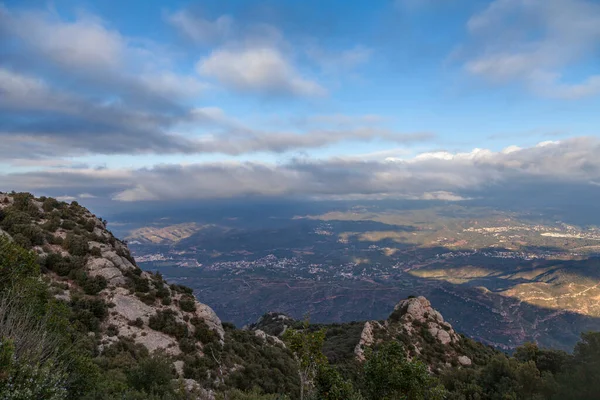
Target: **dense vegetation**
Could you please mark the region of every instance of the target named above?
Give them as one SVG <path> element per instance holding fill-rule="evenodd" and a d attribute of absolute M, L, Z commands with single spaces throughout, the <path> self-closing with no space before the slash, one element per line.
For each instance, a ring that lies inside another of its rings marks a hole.
<path fill-rule="evenodd" d="M 117 241 L 111 234 L 103 235 L 104 226 L 87 217 L 86 210 L 75 203 L 69 205 L 49 198 L 34 199 L 30 194 L 12 194 L 12 203 L 4 203 L 0 210 L 0 376 L 0 398 L 16 400 L 35 399 L 63 400 L 68 399 L 98 400 L 119 399 L 198 399 L 211 398 L 232 400 L 321 399 L 333 400 L 352 399 L 446 399 L 467 400 L 492 399 L 600 399 L 600 333 L 584 333 L 572 354 L 527 343 L 510 356 L 463 337 L 455 349 L 474 361 L 470 367 L 443 362 L 444 348 L 423 329 L 419 354 L 413 351 L 410 337 L 399 334 L 369 348 L 364 362 L 356 361 L 353 350 L 361 333 L 362 323 L 322 325 L 296 321 L 276 314 L 268 314 L 256 328 L 266 331 L 266 335 L 224 324 L 225 336 L 223 341 L 199 318 L 189 318 L 186 325 L 169 309 L 159 310 L 149 319 L 148 327 L 176 338 L 182 353 L 177 356 L 154 352 L 128 338 L 120 336 L 118 328 L 106 322 L 112 306 L 99 294 L 110 286 L 104 278 L 89 276 L 85 267 L 88 260 L 101 256 L 100 249 L 88 242 L 109 243 Z M 149 306 L 174 302 L 185 313 L 192 313 L 196 307 L 191 289 L 176 285 L 168 285 L 158 273 L 146 280 L 138 268 L 127 275 L 127 289 Z M 188 387 L 188 380 L 198 382 L 203 391 Z M 131 326 L 143 326 L 145 321 L 133 319 Z M 174 361 L 182 362 L 183 368 L 178 374 Z M 70 292 L 68 299 L 60 295 L 67 287 Z M 279 343 L 278 334 L 285 341 L 285 347 Z M 115 339 L 109 343 L 101 340 L 107 337 Z M 122 257 L 132 258 L 127 251 Z"/>

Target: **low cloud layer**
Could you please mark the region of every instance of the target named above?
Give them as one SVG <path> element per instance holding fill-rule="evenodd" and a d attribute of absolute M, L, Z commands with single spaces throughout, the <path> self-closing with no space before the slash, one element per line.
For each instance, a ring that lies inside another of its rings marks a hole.
<path fill-rule="evenodd" d="M 577 138 L 558 142 L 547 142 L 528 148 L 511 147 L 499 152 L 477 149 L 467 153 L 425 153 L 410 159 L 389 159 L 377 161 L 360 161 L 349 159 L 297 160 L 284 164 L 267 164 L 246 162 L 210 163 L 183 165 L 160 165 L 150 169 L 124 170 L 57 169 L 52 171 L 5 175 L 0 178 L 1 186 L 6 187 L 75 196 L 82 193 L 124 201 L 149 201 L 186 200 L 251 196 L 296 196 L 327 199 L 360 198 L 405 198 L 455 201 L 476 196 L 485 196 L 486 191 L 506 187 L 524 187 L 542 182 L 551 185 L 577 184 L 591 187 L 600 184 L 600 140 L 588 138 Z"/>

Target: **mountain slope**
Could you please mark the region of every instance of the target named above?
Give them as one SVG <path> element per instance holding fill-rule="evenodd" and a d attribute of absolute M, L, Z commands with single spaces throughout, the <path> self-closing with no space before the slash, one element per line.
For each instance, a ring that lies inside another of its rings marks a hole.
<path fill-rule="evenodd" d="M 25 193 L 0 194 L 0 235 L 37 254 L 43 277 L 53 298 L 69 307 L 71 324 L 83 335 L 92 338 L 93 346 L 91 354 L 100 366 L 116 373 L 123 374 L 153 354 L 170 359 L 173 379 L 178 377 L 189 392 L 199 392 L 210 397 L 213 389 L 227 390 L 231 388 L 249 389 L 255 386 L 266 392 L 281 392 L 294 393 L 297 387 L 293 358 L 282 344 L 262 339 L 252 333 L 225 326 L 210 307 L 196 300 L 192 290 L 180 285 L 170 285 L 158 274 L 142 271 L 136 264 L 127 247 L 126 243 L 116 238 L 107 230 L 105 222 L 75 202 L 69 204 L 50 198 L 37 198 Z M 262 365 L 259 372 L 253 367 L 257 364 Z M 280 370 L 278 374 L 272 375 L 272 369 Z"/>

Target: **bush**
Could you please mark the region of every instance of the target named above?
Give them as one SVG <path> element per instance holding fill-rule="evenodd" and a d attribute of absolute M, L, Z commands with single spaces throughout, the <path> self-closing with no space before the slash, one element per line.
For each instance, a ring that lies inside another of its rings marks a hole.
<path fill-rule="evenodd" d="M 49 219 L 45 222 L 45 223 L 41 225 L 42 229 L 48 232 L 54 232 L 60 227 L 61 223 L 60 218 L 58 217 L 53 217 Z"/>
<path fill-rule="evenodd" d="M 167 396 L 174 391 L 171 381 L 174 377 L 172 361 L 165 357 L 158 355 L 141 360 L 138 365 L 131 369 L 128 374 L 128 381 L 132 387 L 139 391 L 154 395 L 165 396 L 164 398 L 173 398 Z"/>
<path fill-rule="evenodd" d="M 196 309 L 195 298 L 191 296 L 182 296 L 179 302 L 180 309 L 187 312 L 194 312 Z"/>
<path fill-rule="evenodd" d="M 190 320 L 195 329 L 194 335 L 196 339 L 200 341 L 204 344 L 215 342 L 217 341 L 217 334 L 212 330 L 208 326 L 204 321 L 199 318 L 195 317 Z"/>
<path fill-rule="evenodd" d="M 176 291 L 174 292 L 186 294 L 193 295 L 193 289 L 190 288 L 183 285 L 173 284 L 170 285 L 171 290 Z"/>
<path fill-rule="evenodd" d="M 0 338 L 0 398 L 8 400 L 33 399 L 64 400 L 68 398 L 67 384 L 67 375 L 64 370 L 56 365 L 51 361 L 46 361 L 39 363 L 29 362 L 30 360 L 21 361 L 14 356 L 14 346 L 11 340 Z"/>
<path fill-rule="evenodd" d="M 55 199 L 53 198 L 46 198 L 43 200 L 40 198 L 41 201 L 43 201 L 42 207 L 45 212 L 50 212 L 54 210 L 56 208 L 58 208 L 60 203 Z"/>
<path fill-rule="evenodd" d="M 72 230 L 76 227 L 76 223 L 70 220 L 67 219 L 62 222 L 61 227 L 66 230 Z"/>
<path fill-rule="evenodd" d="M 446 391 L 438 384 L 437 380 L 430 375 L 426 365 L 418 361 L 407 361 L 401 344 L 394 342 L 385 343 L 369 355 L 364 365 L 364 374 L 367 399 L 378 400 L 388 398 L 443 399 Z"/>
<path fill-rule="evenodd" d="M 95 295 L 107 287 L 107 281 L 103 276 L 90 277 L 86 275 L 83 282 L 78 282 L 82 287 L 85 293 L 89 295 Z"/>
<path fill-rule="evenodd" d="M 107 335 L 111 337 L 117 336 L 119 332 L 119 330 L 117 326 L 113 324 L 111 324 L 107 327 L 106 331 Z"/>
<path fill-rule="evenodd" d="M 190 338 L 182 338 L 179 342 L 179 346 L 181 350 L 184 354 L 192 354 L 197 351 L 196 346 L 196 342 L 194 339 Z"/>
<path fill-rule="evenodd" d="M 148 305 L 154 305 L 156 298 L 154 291 L 150 291 L 152 292 L 144 293 L 136 292 L 136 296 L 143 302 Z"/>
<path fill-rule="evenodd" d="M 174 310 L 165 310 L 163 311 L 159 310 L 155 315 L 150 317 L 148 324 L 150 328 L 173 336 L 179 339 L 186 337 L 188 334 L 188 330 L 187 325 L 183 323 L 177 322 Z"/>
<path fill-rule="evenodd" d="M 87 239 L 85 237 L 76 235 L 76 234 L 69 232 L 66 237 L 63 246 L 71 255 L 78 256 L 86 256 L 89 252 L 89 248 Z"/>
<path fill-rule="evenodd" d="M 142 319 L 138 317 L 136 320 L 131 320 L 127 323 L 131 326 L 135 326 L 140 328 L 143 327 L 144 324 Z"/>
<path fill-rule="evenodd" d="M 101 321 L 108 315 L 108 308 L 105 302 L 100 299 L 75 297 L 71 300 L 70 305 L 73 311 L 71 319 L 76 325 L 86 330 L 95 332 L 99 331 Z"/>
<path fill-rule="evenodd" d="M 31 249 L 32 245 L 31 241 L 27 237 L 20 233 L 18 233 L 13 235 L 13 239 L 16 244 L 26 249 Z"/>

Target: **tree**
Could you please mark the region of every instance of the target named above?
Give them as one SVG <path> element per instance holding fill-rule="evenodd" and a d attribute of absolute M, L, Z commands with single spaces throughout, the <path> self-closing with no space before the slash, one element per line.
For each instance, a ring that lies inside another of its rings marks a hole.
<path fill-rule="evenodd" d="M 374 400 L 384 400 L 401 399 L 414 400 L 429 399 L 433 400 L 444 398 L 445 391 L 434 377 L 430 375 L 425 364 L 419 361 L 407 361 L 402 345 L 394 341 L 383 344 L 374 351 L 370 351 L 364 366 L 364 375 L 367 398 Z"/>
<path fill-rule="evenodd" d="M 284 334 L 283 338 L 287 346 L 293 353 L 298 364 L 298 372 L 300 380 L 300 392 L 301 400 L 303 400 L 307 394 L 311 392 L 314 386 L 314 380 L 320 367 L 327 364 L 327 358 L 322 354 L 322 349 L 325 338 L 325 330 L 314 331 L 310 331 L 308 317 L 304 322 L 302 330 L 288 329 Z"/>
<path fill-rule="evenodd" d="M 335 368 L 325 364 L 320 366 L 315 377 L 315 396 L 320 400 L 359 400 L 363 398 L 359 393 L 355 391 L 351 382 L 345 380 Z"/>
<path fill-rule="evenodd" d="M 557 398 L 564 399 L 578 399 L 585 400 L 598 399 L 600 391 L 600 332 L 589 332 L 582 333 L 580 342 L 576 344 L 573 354 L 573 358 L 571 363 L 559 377 L 559 381 L 561 385 L 561 389 Z"/>

